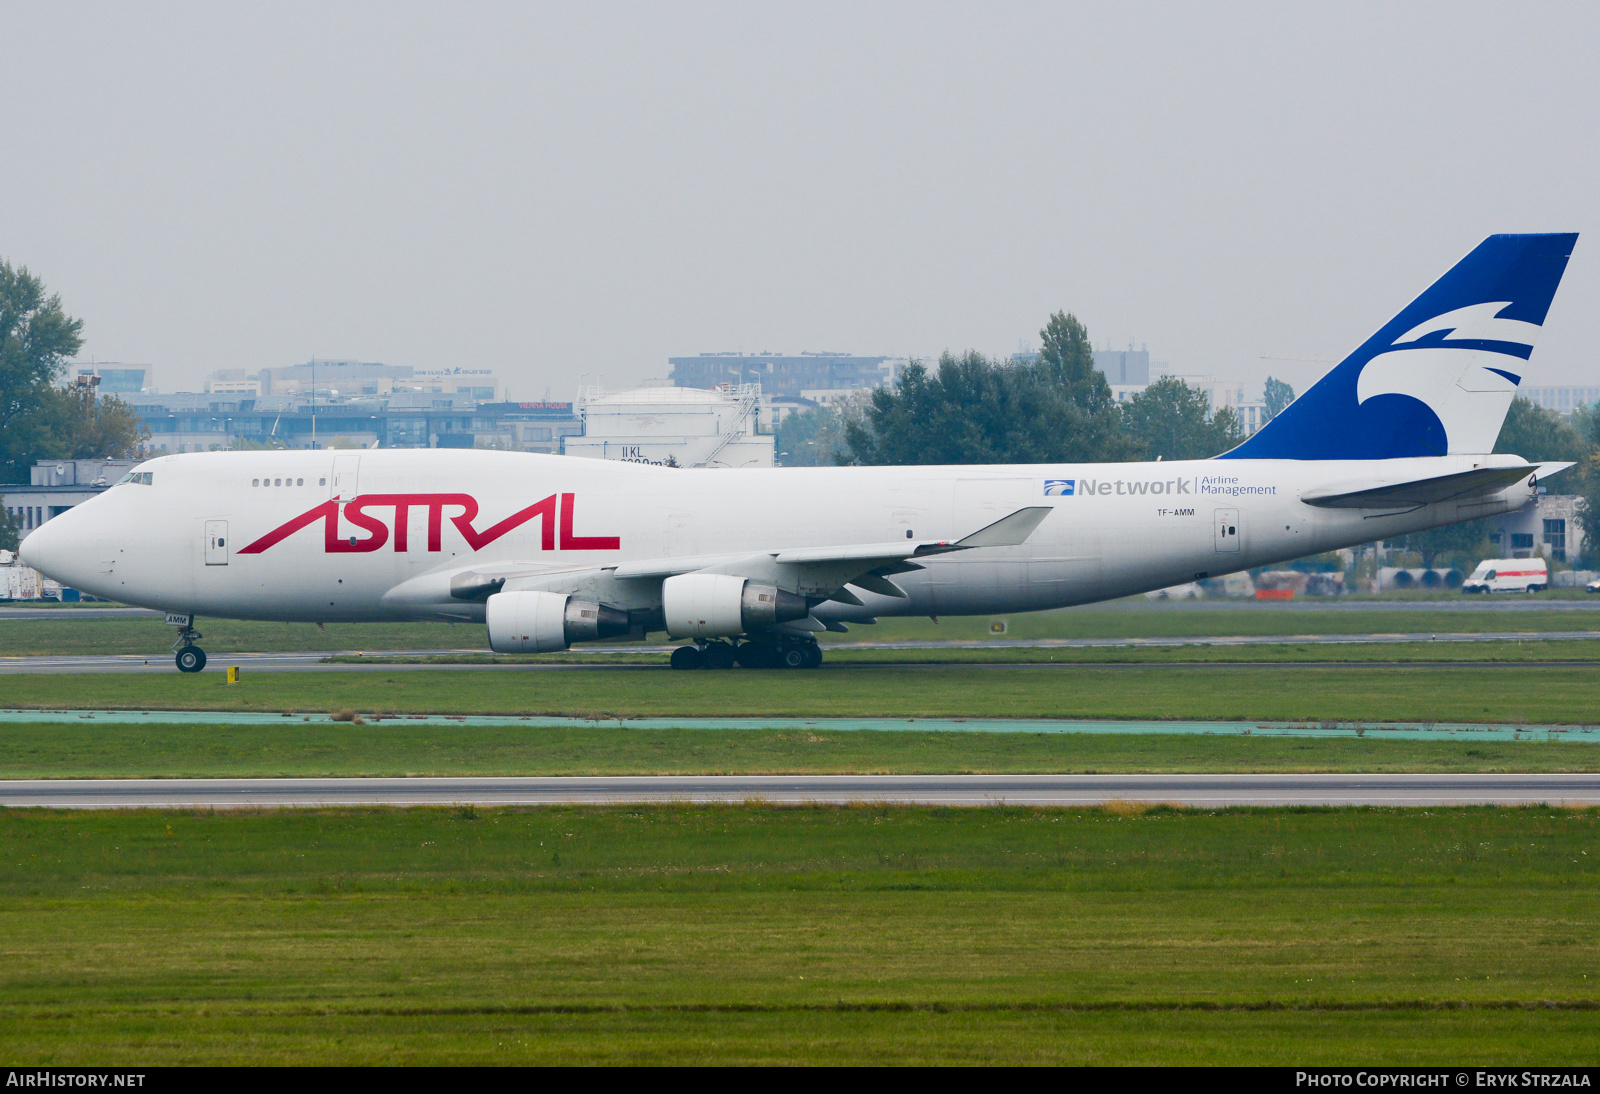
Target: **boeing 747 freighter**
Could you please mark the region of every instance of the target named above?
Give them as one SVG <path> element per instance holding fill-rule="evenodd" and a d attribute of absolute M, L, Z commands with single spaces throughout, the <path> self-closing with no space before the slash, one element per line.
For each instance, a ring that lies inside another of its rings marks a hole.
<path fill-rule="evenodd" d="M 691 470 L 546 455 L 447 450 L 224 452 L 153 457 L 100 496 L 50 521 L 23 541 L 22 559 L 52 578 L 97 596 L 165 611 L 180 625 L 176 666 L 190 673 L 204 668 L 197 617 L 295 621 L 451 620 L 484 623 L 496 652 L 555 651 L 579 642 L 656 632 L 694 641 L 674 652 L 673 667 L 815 667 L 822 659 L 815 633 L 886 616 L 1015 613 L 1100 601 L 1516 509 L 1533 498 L 1540 478 L 1564 467 L 1491 453 L 1575 243 L 1576 234 L 1494 235 L 1483 242 L 1272 421 L 1234 450 L 1205 461 L 1112 464 Z"/>

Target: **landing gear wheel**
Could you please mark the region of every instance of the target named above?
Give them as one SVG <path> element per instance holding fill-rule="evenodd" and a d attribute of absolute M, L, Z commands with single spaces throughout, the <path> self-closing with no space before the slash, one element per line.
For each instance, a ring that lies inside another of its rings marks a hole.
<path fill-rule="evenodd" d="M 703 665 L 707 668 L 715 670 L 724 670 L 733 668 L 735 664 L 735 649 L 727 642 L 711 642 L 706 645 L 701 655 Z"/>
<path fill-rule="evenodd" d="M 673 652 L 670 659 L 671 668 L 677 670 L 699 669 L 703 665 L 700 649 L 691 645 L 677 647 Z"/>
<path fill-rule="evenodd" d="M 777 649 L 769 643 L 746 642 L 739 645 L 735 653 L 739 665 L 748 669 L 768 669 L 777 667 Z"/>
<path fill-rule="evenodd" d="M 806 655 L 805 667 L 812 669 L 819 668 L 823 660 L 823 654 L 819 644 L 812 643 L 803 648 Z"/>
<path fill-rule="evenodd" d="M 176 653 L 175 659 L 176 665 L 180 672 L 189 673 L 198 673 L 204 669 L 207 659 L 203 650 L 197 646 L 185 646 Z"/>
<path fill-rule="evenodd" d="M 787 669 L 795 669 L 807 667 L 809 660 L 805 647 L 792 645 L 779 648 L 778 666 Z"/>

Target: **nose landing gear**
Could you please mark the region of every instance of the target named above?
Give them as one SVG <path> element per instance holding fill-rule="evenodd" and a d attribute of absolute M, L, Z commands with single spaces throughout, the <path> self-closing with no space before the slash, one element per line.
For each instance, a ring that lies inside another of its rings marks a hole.
<path fill-rule="evenodd" d="M 179 633 L 179 637 L 173 646 L 175 653 L 175 662 L 179 671 L 185 673 L 197 673 L 203 670 L 207 661 L 206 653 L 195 643 L 204 636 L 193 627 L 193 616 L 189 616 Z"/>

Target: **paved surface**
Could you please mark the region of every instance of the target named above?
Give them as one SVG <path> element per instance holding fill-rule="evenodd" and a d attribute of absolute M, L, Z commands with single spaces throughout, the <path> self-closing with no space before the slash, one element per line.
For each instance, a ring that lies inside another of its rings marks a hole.
<path fill-rule="evenodd" d="M 627 803 L 684 801 L 887 802 L 939 805 L 1091 805 L 1119 799 L 1212 807 L 1230 806 L 1361 805 L 1415 807 L 1472 804 L 1600 804 L 1600 775 L 1454 775 L 902 776 L 779 776 L 337 779 L 51 780 L 0 782 L 0 805 L 68 808 L 365 805 Z"/>
<path fill-rule="evenodd" d="M 1355 612 L 1372 611 L 1503 611 L 1507 612 L 1542 611 L 1600 611 L 1600 596 L 1568 599 L 1550 599 L 1514 594 L 1499 594 L 1487 596 L 1456 595 L 1434 599 L 1403 600 L 1395 599 L 1298 598 L 1287 602 L 1263 602 L 1248 598 L 1223 598 L 1199 601 L 1135 602 L 1108 602 L 1083 606 L 1084 611 L 1127 611 L 1140 614 L 1250 611 L 1263 613 L 1313 611 Z M 13 602 L 0 604 L 0 619 L 56 620 L 153 617 L 162 618 L 162 612 L 118 605 L 55 606 L 31 605 Z"/>
<path fill-rule="evenodd" d="M 1600 639 L 1600 630 L 1528 632 L 1422 632 L 1371 634 L 1218 636 L 1014 640 L 1004 639 L 941 642 L 925 641 L 828 643 L 824 650 L 1052 649 L 1214 647 L 1246 647 L 1284 645 L 1325 645 L 1429 643 L 1522 642 Z M 300 671 L 396 671 L 437 668 L 522 670 L 594 667 L 596 662 L 564 664 L 552 662 L 489 665 L 463 661 L 408 664 L 377 659 L 436 657 L 470 658 L 488 656 L 489 650 L 437 649 L 210 654 L 209 672 L 234 664 L 249 672 Z M 175 672 L 171 655 L 158 650 L 148 654 L 0 656 L 0 673 L 70 673 Z M 628 645 L 577 649 L 573 652 L 595 655 L 670 652 L 672 645 Z M 368 661 L 329 661 L 334 658 L 372 658 Z M 1515 662 L 1521 664 L 1557 662 Z"/>
<path fill-rule="evenodd" d="M 588 666 L 552 664 L 537 665 L 427 664 L 329 663 L 326 659 L 336 656 L 357 656 L 357 651 L 314 651 L 310 652 L 208 654 L 207 673 L 221 673 L 227 666 L 238 665 L 244 672 L 417 670 L 435 668 L 504 669 L 552 668 L 567 669 Z M 49 655 L 26 657 L 0 657 L 0 675 L 20 673 L 176 673 L 172 652 L 156 650 L 147 655 Z M 485 655 L 487 650 L 448 650 L 372 651 L 374 656 Z"/>
<path fill-rule="evenodd" d="M 1294 644 L 1390 644 L 1437 641 L 1446 642 L 1577 640 L 1600 638 L 1600 631 L 1588 630 L 1560 631 L 1405 632 L 1397 633 L 1379 633 L 1121 637 L 1106 638 L 1094 637 L 1062 639 L 990 639 L 937 641 L 925 640 L 824 643 L 824 649 L 942 649 L 1178 647 L 1187 646 L 1244 646 Z M 373 656 L 381 656 L 380 651 L 372 651 Z"/>
<path fill-rule="evenodd" d="M 736 731 L 765 730 L 1063 734 L 1140 735 L 1192 734 L 1425 740 L 1475 743 L 1481 741 L 1587 743 L 1600 744 L 1600 725 L 1573 725 L 1411 722 L 1387 723 L 1315 723 L 1301 722 L 1053 719 L 948 717 L 922 718 L 840 717 L 712 717 L 675 715 L 643 718 L 590 718 L 511 714 L 364 714 L 362 723 L 407 729 L 422 726 L 461 728 L 490 727 L 649 730 L 682 729 Z M 151 726 L 216 726 L 298 727 L 303 723 L 330 725 L 342 722 L 329 712 L 0 709 L 0 724 L 78 724 L 92 722 L 104 727 Z"/>
<path fill-rule="evenodd" d="M 165 614 L 142 608 L 107 605 L 103 607 L 56 607 L 52 608 L 9 605 L 0 604 L 0 619 L 22 619 L 38 621 L 70 621 L 74 619 L 134 618 L 143 617 L 163 618 Z"/>
<path fill-rule="evenodd" d="M 1171 610 L 1194 611 L 1331 611 L 1480 611 L 1485 610 L 1508 611 L 1579 611 L 1600 609 L 1600 596 L 1590 595 L 1580 599 L 1529 597 L 1525 594 L 1457 595 L 1448 597 L 1412 600 L 1388 599 L 1298 598 L 1284 602 L 1265 602 L 1247 598 L 1223 598 L 1200 601 L 1158 602 L 1142 608 L 1136 607 L 1128 610 L 1163 611 Z"/>

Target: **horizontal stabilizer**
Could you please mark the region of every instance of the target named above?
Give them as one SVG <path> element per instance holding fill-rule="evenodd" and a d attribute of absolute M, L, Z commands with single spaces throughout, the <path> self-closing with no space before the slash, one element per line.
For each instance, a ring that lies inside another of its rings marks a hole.
<path fill-rule="evenodd" d="M 1412 508 L 1459 499 L 1469 496 L 1495 493 L 1523 479 L 1530 479 L 1541 473 L 1553 473 L 1570 464 L 1548 464 L 1513 467 L 1497 467 L 1479 468 L 1464 472 L 1345 492 L 1333 492 L 1303 496 L 1305 504 L 1326 508 L 1353 509 L 1383 509 Z"/>

